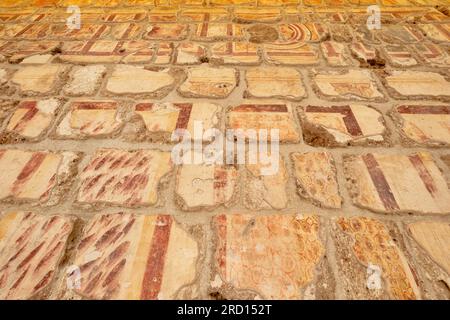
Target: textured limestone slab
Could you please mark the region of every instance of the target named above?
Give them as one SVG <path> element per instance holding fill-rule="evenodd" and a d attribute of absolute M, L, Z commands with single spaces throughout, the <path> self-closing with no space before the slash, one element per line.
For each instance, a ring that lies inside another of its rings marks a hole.
<path fill-rule="evenodd" d="M 214 259 L 215 273 L 220 282 L 221 287 L 230 286 L 235 290 L 251 290 L 253 295 L 266 299 L 300 299 L 306 296 L 305 288 L 313 282 L 319 272 L 317 268 L 323 258 L 325 248 L 319 234 L 320 219 L 315 216 L 304 216 L 291 214 L 260 216 L 235 214 L 215 216 L 213 224 L 216 238 Z"/>
<path fill-rule="evenodd" d="M 39 94 L 46 95 L 55 91 L 58 85 L 58 81 L 62 74 L 67 68 L 61 65 L 49 64 L 48 65 L 30 66 L 25 66 L 16 71 L 12 77 L 11 82 L 17 85 L 23 94 L 35 95 Z"/>
<path fill-rule="evenodd" d="M 337 42 L 348 43 L 354 40 L 354 36 L 353 31 L 351 27 L 347 25 L 335 24 L 329 25 L 329 29 L 331 34 L 331 38 L 332 40 Z"/>
<path fill-rule="evenodd" d="M 449 50 L 445 51 L 443 47 L 439 45 L 431 43 L 421 43 L 414 46 L 415 50 L 422 61 L 432 66 L 445 67 L 450 64 L 450 59 Z"/>
<path fill-rule="evenodd" d="M 262 22 L 275 22 L 281 19 L 281 14 L 279 8 L 267 8 L 241 7 L 238 6 L 234 11 L 234 21 L 239 23 Z"/>
<path fill-rule="evenodd" d="M 350 99 L 363 100 L 383 100 L 383 95 L 379 90 L 372 74 L 369 70 L 358 69 L 360 70 L 351 69 L 346 72 L 332 71 L 313 72 L 313 83 L 319 94 L 328 99 L 333 100 L 346 100 Z"/>
<path fill-rule="evenodd" d="M 382 28 L 378 34 L 378 37 L 383 41 L 390 44 L 411 43 L 421 42 L 425 39 L 423 35 L 418 28 L 412 25 L 398 25 L 392 24 L 394 25 L 386 25 Z"/>
<path fill-rule="evenodd" d="M 401 212 L 410 212 L 424 214 L 446 214 L 450 212 L 450 194 L 445 179 L 429 153 L 423 152 L 407 155 L 366 154 L 357 156 L 348 156 L 344 158 L 344 170 L 347 181 L 347 187 L 355 205 L 378 212 L 392 213 Z"/>
<path fill-rule="evenodd" d="M 20 63 L 21 65 L 30 64 L 50 64 L 52 59 L 53 59 L 53 55 L 51 54 L 37 54 L 39 55 L 34 55 L 23 59 Z"/>
<path fill-rule="evenodd" d="M 450 82 L 441 74 L 433 72 L 411 71 L 403 71 L 395 70 L 384 76 L 384 80 L 385 86 L 391 91 L 389 91 L 392 96 L 399 99 L 408 99 L 423 98 L 427 97 L 432 98 L 440 98 L 446 100 L 450 100 Z"/>
<path fill-rule="evenodd" d="M 282 143 L 297 143 L 300 138 L 297 127 L 295 123 L 292 107 L 290 103 L 285 103 L 265 101 L 266 102 L 246 101 L 243 104 L 233 107 L 228 110 L 227 121 L 227 128 L 237 130 L 241 128 L 243 137 L 247 139 L 253 139 L 251 131 L 256 132 L 258 141 L 260 137 L 259 130 L 266 130 L 267 132 L 268 139 L 270 139 L 271 129 L 278 130 L 279 140 Z"/>
<path fill-rule="evenodd" d="M 300 111 L 304 140 L 309 144 L 321 146 L 341 146 L 373 143 L 374 144 L 384 142 L 386 130 L 383 118 L 380 112 L 375 109 L 364 105 L 353 104 L 344 106 L 307 106 Z"/>
<path fill-rule="evenodd" d="M 231 68 L 219 68 L 202 65 L 202 66 L 194 67 L 187 69 L 187 80 L 178 88 L 178 92 L 182 95 L 188 97 L 199 97 L 222 98 L 226 98 L 234 89 L 237 85 L 239 79 L 237 71 Z"/>
<path fill-rule="evenodd" d="M 408 262 L 398 239 L 394 240 L 389 226 L 379 220 L 363 217 L 342 218 L 335 220 L 333 235 L 336 244 L 339 275 L 348 299 L 388 299 L 409 300 L 420 299 L 421 294 L 415 279 L 415 271 Z"/>
<path fill-rule="evenodd" d="M 245 29 L 247 30 L 246 31 L 249 35 L 248 41 L 251 43 L 261 43 L 274 42 L 278 40 L 279 36 L 277 29 L 275 27 L 265 24 L 254 24 Z"/>
<path fill-rule="evenodd" d="M 184 211 L 193 211 L 201 209 L 211 210 L 222 205 L 226 207 L 230 206 L 235 202 L 237 194 L 237 188 L 238 172 L 234 166 L 221 165 L 195 164 L 184 164 L 179 167 L 176 178 L 176 185 L 175 194 L 177 203 Z"/>
<path fill-rule="evenodd" d="M 417 65 L 418 63 L 411 53 L 406 47 L 407 46 L 403 46 L 399 45 L 401 46 L 386 46 L 383 48 L 384 54 L 386 58 L 393 66 L 400 67 L 409 67 Z"/>
<path fill-rule="evenodd" d="M 203 59 L 205 59 L 207 54 L 206 47 L 200 45 L 195 43 L 189 42 L 185 42 L 178 45 L 175 56 L 174 61 L 175 64 L 186 65 L 190 65 L 201 64 Z"/>
<path fill-rule="evenodd" d="M 194 40 L 201 41 L 218 41 L 225 40 L 230 41 L 243 39 L 244 35 L 244 31 L 241 25 L 231 23 L 204 23 L 198 24 L 195 27 L 193 36 Z"/>
<path fill-rule="evenodd" d="M 82 238 L 76 250 L 76 256 L 74 262 L 81 270 L 81 286 L 74 291 L 87 299 L 159 300 L 180 298 L 189 299 L 195 298 L 178 291 L 184 286 L 189 285 L 196 279 L 197 269 L 197 263 L 200 253 L 196 240 L 168 215 L 139 215 L 119 213 L 115 214 L 97 215 L 85 226 Z"/>
<path fill-rule="evenodd" d="M 144 150 L 128 151 L 116 149 L 98 149 L 93 156 L 80 175 L 80 184 L 77 197 L 78 202 L 90 205 L 101 204 L 109 204 L 130 207 L 156 205 L 159 199 L 158 192 L 164 182 L 164 180 L 171 171 L 173 166 L 171 160 L 171 156 L 170 152 L 164 152 L 156 150 Z"/>
<path fill-rule="evenodd" d="M 92 95 L 95 93 L 103 78 L 106 72 L 106 67 L 101 65 L 93 65 L 89 66 L 75 67 L 71 70 L 70 79 L 63 89 L 64 93 L 73 96 Z"/>
<path fill-rule="evenodd" d="M 167 95 L 175 83 L 175 78 L 170 74 L 168 68 L 160 71 L 152 71 L 139 67 L 124 65 L 116 65 L 114 70 L 110 77 L 107 80 L 106 87 L 106 91 L 111 94 L 117 94 L 124 95 L 128 94 L 132 95 L 149 96 L 151 97 Z"/>
<path fill-rule="evenodd" d="M 304 198 L 311 200 L 315 205 L 328 208 L 340 208 L 342 204 L 342 199 L 339 193 L 339 189 L 337 181 L 336 170 L 334 160 L 330 154 L 326 152 L 309 152 L 304 154 L 296 153 L 291 154 L 291 159 L 293 163 L 294 171 L 299 195 Z"/>
<path fill-rule="evenodd" d="M 0 288 L 0 299 L 17 300 L 45 297 L 46 291 L 51 285 L 64 254 L 68 239 L 73 227 L 73 218 L 66 216 L 57 216 L 39 215 L 29 212 L 10 212 L 0 216 L 0 277 L 1 281 Z"/>
<path fill-rule="evenodd" d="M 280 25 L 280 32 L 281 36 L 285 41 L 292 42 L 320 42 L 330 36 L 327 27 L 319 23 L 312 23 L 306 22 L 308 23 L 284 24 Z"/>
<path fill-rule="evenodd" d="M 349 66 L 351 63 L 350 57 L 345 45 L 341 43 L 333 41 L 325 41 L 320 44 L 321 50 L 326 60 L 330 66 Z"/>
<path fill-rule="evenodd" d="M 52 205 L 58 203 L 63 194 L 66 189 L 70 188 L 70 179 L 76 171 L 75 165 L 79 157 L 75 153 L 69 152 L 54 153 L 46 151 L 25 151 L 14 149 L 4 149 L 0 151 L 0 183 L 2 187 L 0 191 L 0 200 L 7 201 L 39 203 L 45 205 Z"/>
<path fill-rule="evenodd" d="M 214 128 L 218 129 L 220 115 L 223 108 L 216 104 L 206 102 L 186 103 L 150 103 L 144 102 L 136 105 L 134 110 L 144 125 L 139 130 L 144 136 L 148 136 L 152 140 L 169 142 L 173 133 L 178 129 L 183 130 L 187 130 L 192 139 L 196 139 L 194 130 L 196 122 L 199 127 L 201 125 L 204 131 L 209 130 Z M 203 140 L 203 133 L 199 140 Z"/>
<path fill-rule="evenodd" d="M 432 40 L 433 41 L 440 43 L 441 42 L 447 42 L 447 44 L 450 40 L 450 23 L 446 23 L 444 24 L 423 24 L 419 25 L 419 26 L 428 38 Z"/>
<path fill-rule="evenodd" d="M 91 137 L 103 137 L 116 134 L 122 128 L 123 124 L 119 111 L 119 103 L 112 101 L 87 100 L 89 101 L 74 101 L 70 103 L 68 112 L 59 124 L 55 133 L 58 138 L 66 138 L 79 139 Z"/>
<path fill-rule="evenodd" d="M 289 42 L 283 42 L 269 43 L 264 45 L 265 59 L 269 62 L 274 64 L 297 65 L 313 65 L 319 63 L 319 54 L 317 49 L 309 44 L 295 41 Z"/>
<path fill-rule="evenodd" d="M 283 157 L 280 155 L 276 166 L 277 170 L 271 170 L 271 164 L 266 164 L 259 161 L 254 164 L 247 162 L 245 166 L 246 168 L 245 186 L 244 193 L 244 202 L 246 207 L 253 210 L 266 209 L 282 209 L 286 208 L 288 202 L 287 189 L 288 175 Z M 267 174 L 264 170 L 270 170 L 272 174 Z"/>
<path fill-rule="evenodd" d="M 34 100 L 22 101 L 14 111 L 9 119 L 5 129 L 1 136 L 1 142 L 11 143 L 15 141 L 20 141 L 27 140 L 36 141 L 42 139 L 44 134 L 46 133 L 54 121 L 57 114 L 58 114 L 61 103 L 59 100 L 53 98 L 45 100 Z"/>
<path fill-rule="evenodd" d="M 450 249 L 448 245 L 450 242 L 450 227 L 449 223 L 442 222 L 420 221 L 408 225 L 408 230 L 410 234 L 420 246 L 435 262 L 449 274 L 450 274 Z"/>
<path fill-rule="evenodd" d="M 415 143 L 432 146 L 450 145 L 450 106 L 440 105 L 404 105 L 394 108 L 392 115 L 400 128 L 402 135 L 407 138 L 408 141 Z"/>
<path fill-rule="evenodd" d="M 144 36 L 145 39 L 158 40 L 182 40 L 186 38 L 188 29 L 188 26 L 184 24 L 171 24 L 164 23 L 166 24 L 154 24 L 149 26 L 148 31 Z"/>
<path fill-rule="evenodd" d="M 245 93 L 245 97 L 264 98 L 278 98 L 295 100 L 299 100 L 303 98 L 307 95 L 300 73 L 296 69 L 284 67 L 259 67 L 248 69 L 246 72 L 247 89 Z"/>
<path fill-rule="evenodd" d="M 256 65 L 260 63 L 261 59 L 258 53 L 258 46 L 254 44 L 250 43 L 238 42 L 220 42 L 214 44 L 211 48 L 211 58 L 221 64 L 238 65 Z"/>

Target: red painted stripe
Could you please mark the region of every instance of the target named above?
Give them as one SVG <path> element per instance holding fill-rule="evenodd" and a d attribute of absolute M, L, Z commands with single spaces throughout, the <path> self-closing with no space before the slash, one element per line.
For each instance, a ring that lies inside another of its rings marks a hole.
<path fill-rule="evenodd" d="M 157 224 L 154 231 L 151 247 L 149 254 L 142 284 L 141 299 L 146 300 L 153 300 L 157 299 L 162 283 L 164 269 L 165 259 L 168 247 L 172 222 L 172 218 L 170 216 L 160 215 L 157 219 Z"/>
<path fill-rule="evenodd" d="M 177 121 L 176 125 L 176 129 L 186 129 L 188 125 L 192 108 L 192 104 L 188 103 L 184 104 L 175 104 L 176 107 L 180 109 L 180 112 Z"/>
<path fill-rule="evenodd" d="M 39 111 L 39 109 L 35 108 L 30 108 L 22 117 L 20 120 L 13 129 L 13 131 L 17 131 L 19 132 L 25 127 L 27 122 L 31 120 Z"/>
<path fill-rule="evenodd" d="M 222 276 L 225 281 L 226 277 L 226 259 L 227 249 L 226 251 L 227 245 L 227 219 L 226 215 L 220 215 L 215 218 L 217 229 L 219 241 L 219 245 L 217 251 L 217 261 L 218 267 Z"/>
<path fill-rule="evenodd" d="M 402 105 L 404 106 L 398 106 L 397 111 L 402 114 L 450 114 L 450 106 L 432 106 L 416 105 L 418 106 Z"/>
<path fill-rule="evenodd" d="M 410 162 L 412 163 L 414 167 L 417 171 L 426 188 L 432 197 L 434 197 L 434 195 L 437 190 L 437 188 L 431 175 L 426 167 L 423 162 L 421 158 L 418 154 L 414 154 L 416 155 L 410 155 L 409 158 Z"/>
<path fill-rule="evenodd" d="M 153 108 L 153 104 L 151 103 L 140 103 L 135 106 L 135 111 L 151 111 Z"/>
<path fill-rule="evenodd" d="M 333 106 L 329 107 L 315 106 L 309 106 L 306 108 L 306 112 L 321 113 L 339 113 L 343 115 L 343 120 L 348 132 L 353 136 L 362 136 L 363 133 L 356 119 L 350 106 Z"/>
<path fill-rule="evenodd" d="M 110 109 L 116 109 L 117 107 L 117 103 L 115 102 L 74 102 L 72 105 L 72 109 L 75 110 L 91 110 Z"/>
<path fill-rule="evenodd" d="M 233 112 L 288 112 L 288 109 L 286 105 L 282 104 L 277 105 L 275 104 L 258 105 L 252 104 L 243 104 L 232 109 Z"/>

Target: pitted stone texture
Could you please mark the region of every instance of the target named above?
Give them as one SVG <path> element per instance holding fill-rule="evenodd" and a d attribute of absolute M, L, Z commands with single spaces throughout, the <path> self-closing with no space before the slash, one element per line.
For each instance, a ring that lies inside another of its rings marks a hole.
<path fill-rule="evenodd" d="M 76 139 L 92 137 L 105 137 L 116 133 L 123 127 L 123 122 L 118 112 L 119 104 L 114 101 L 87 100 L 89 101 L 74 101 L 70 103 L 68 112 L 59 124 L 56 130 L 56 136 L 59 138 L 67 138 Z"/>
<path fill-rule="evenodd" d="M 288 175 L 283 157 L 280 155 L 271 162 L 269 160 L 267 164 L 260 161 L 254 161 L 254 163 L 246 163 L 246 173 L 244 195 L 244 201 L 247 208 L 256 210 L 261 209 L 282 209 L 286 208 L 288 202 L 287 189 Z"/>
<path fill-rule="evenodd" d="M 25 66 L 16 71 L 12 77 L 11 82 L 17 85 L 22 93 L 27 94 L 40 94 L 47 95 L 55 91 L 57 86 L 57 83 L 62 73 L 65 69 L 65 67 L 61 65 L 47 64 L 49 65 L 31 66 Z"/>
<path fill-rule="evenodd" d="M 345 45 L 341 43 L 333 41 L 325 41 L 320 44 L 320 46 L 323 54 L 325 58 L 330 66 L 347 66 L 351 65 L 351 61 L 347 50 Z"/>
<path fill-rule="evenodd" d="M 347 187 L 355 205 L 378 212 L 392 213 L 399 212 L 408 212 L 426 214 L 448 214 L 450 210 L 450 194 L 445 179 L 429 153 L 422 152 L 408 155 L 366 154 L 358 156 L 348 156 L 344 158 L 344 170 L 347 181 Z"/>
<path fill-rule="evenodd" d="M 106 90 L 111 94 L 115 94 L 124 95 L 128 94 L 133 95 L 141 95 L 154 97 L 167 94 L 169 89 L 175 84 L 175 78 L 171 75 L 167 69 L 159 71 L 152 71 L 139 67 L 124 65 L 116 65 L 114 70 L 110 77 L 107 79 Z"/>
<path fill-rule="evenodd" d="M 400 247 L 398 241 L 394 241 L 387 226 L 379 220 L 364 217 L 338 218 L 333 233 L 336 243 L 339 274 L 349 299 L 390 299 L 407 300 L 420 299 L 420 292 L 414 276 L 415 271 L 411 267 Z"/>
<path fill-rule="evenodd" d="M 91 158 L 89 162 L 80 175 L 80 186 L 78 192 L 77 201 L 88 205 L 103 204 L 119 205 L 128 207 L 145 206 L 153 205 L 157 204 L 159 199 L 158 192 L 164 178 L 172 171 L 172 164 L 169 152 L 164 152 L 156 150 L 144 150 L 128 151 L 116 149 L 99 149 Z"/>
<path fill-rule="evenodd" d="M 340 208 L 342 203 L 342 199 L 339 193 L 339 189 L 336 174 L 336 169 L 334 164 L 334 160 L 330 154 L 326 152 L 310 152 L 302 154 L 296 153 L 291 154 L 294 170 L 294 174 L 296 179 L 299 195 L 304 198 L 311 200 L 315 205 L 330 208 Z"/>
<path fill-rule="evenodd" d="M 63 89 L 65 94 L 74 96 L 93 95 L 96 91 L 102 80 L 102 79 L 106 72 L 106 68 L 101 65 L 91 65 L 93 66 L 78 67 L 74 67 L 71 72 L 70 76 L 71 78 L 68 83 Z"/>
<path fill-rule="evenodd" d="M 415 222 L 408 225 L 408 230 L 412 237 L 429 256 L 442 268 L 450 275 L 450 249 L 448 245 L 450 242 L 450 224 L 443 222 L 421 221 L 419 222 Z"/>
<path fill-rule="evenodd" d="M 410 142 L 423 145 L 436 146 L 446 146 L 450 145 L 450 106 L 440 105 L 404 105 L 394 108 L 393 113 L 394 118 L 397 122 L 403 136 Z"/>
<path fill-rule="evenodd" d="M 0 216 L 0 288 L 0 299 L 17 300 L 45 298 L 45 293 L 54 279 L 65 250 L 68 238 L 73 229 L 73 219 L 68 216 L 57 216 L 39 215 L 29 212 L 10 212 Z"/>
<path fill-rule="evenodd" d="M 261 59 L 258 53 L 258 47 L 252 43 L 240 42 L 220 42 L 214 44 L 211 48 L 212 55 L 211 56 L 212 60 L 216 61 L 221 64 L 230 65 L 256 65 L 260 63 Z"/>
<path fill-rule="evenodd" d="M 77 159 L 77 155 L 71 152 L 66 152 L 56 153 L 45 151 L 25 151 L 14 149 L 5 149 L 0 151 L 0 185 L 2 185 L 0 192 L 0 200 L 10 201 L 39 203 L 45 205 L 52 205 L 58 203 L 64 190 L 70 188 L 70 177 L 75 170 L 74 165 Z"/>
<path fill-rule="evenodd" d="M 263 98 L 278 98 L 295 100 L 299 100 L 303 98 L 307 95 L 300 73 L 296 69 L 284 67 L 258 67 L 247 70 L 246 74 L 247 90 L 244 94 L 248 97 Z"/>
<path fill-rule="evenodd" d="M 184 164 L 179 167 L 176 178 L 176 200 L 178 204 L 183 210 L 192 211 L 203 209 L 211 210 L 221 205 L 228 207 L 232 205 L 237 195 L 237 188 L 238 172 L 234 166 L 207 164 Z"/>
<path fill-rule="evenodd" d="M 264 44 L 265 58 L 268 62 L 273 64 L 294 65 L 313 65 L 319 63 L 319 54 L 317 49 L 309 44 L 301 42 L 296 42 L 292 41 L 290 42 L 280 42 L 270 43 Z"/>
<path fill-rule="evenodd" d="M 135 105 L 135 113 L 139 116 L 145 126 L 141 129 L 147 137 L 147 134 L 153 140 L 171 141 L 176 130 L 187 130 L 189 136 L 183 136 L 183 139 L 204 140 L 209 139 L 203 136 L 203 132 L 214 128 L 218 129 L 219 119 L 222 109 L 222 107 L 216 104 L 204 102 L 188 103 L 147 103 L 145 102 Z M 200 137 L 195 137 L 195 125 L 203 129 Z M 177 141 L 175 138 L 173 141 Z"/>
<path fill-rule="evenodd" d="M 426 98 L 426 97 L 433 98 L 440 98 L 446 100 L 450 100 L 450 82 L 441 74 L 433 72 L 411 71 L 402 71 L 394 70 L 389 74 L 384 76 L 385 85 L 390 89 L 390 94 L 396 98 L 403 99 Z"/>
<path fill-rule="evenodd" d="M 261 139 L 261 135 L 260 130 L 267 130 L 267 139 L 270 139 L 271 134 L 271 130 L 278 130 L 279 140 L 282 143 L 294 143 L 299 142 L 300 138 L 297 127 L 295 123 L 292 107 L 290 103 L 283 103 L 267 101 L 255 102 L 257 101 L 245 101 L 244 104 L 231 108 L 228 112 L 227 127 L 235 130 L 235 133 L 238 137 L 242 134 L 243 138 L 255 141 Z M 242 133 L 237 132 L 239 129 L 243 130 Z M 253 137 L 254 132 L 258 137 Z"/>
<path fill-rule="evenodd" d="M 187 79 L 178 89 L 181 95 L 189 97 L 200 97 L 221 98 L 225 98 L 234 90 L 237 85 L 238 79 L 238 74 L 236 70 L 231 68 L 219 68 L 204 66 L 197 67 L 193 67 L 187 70 Z"/>
<path fill-rule="evenodd" d="M 347 100 L 352 99 L 359 100 L 383 100 L 383 95 L 379 90 L 371 72 L 367 70 L 352 70 L 354 69 L 343 72 L 334 71 L 324 72 L 314 72 L 313 77 L 313 82 L 319 94 L 330 100 Z"/>
<path fill-rule="evenodd" d="M 97 215 L 85 225 L 82 238 L 77 248 L 74 263 L 81 269 L 81 287 L 74 289 L 77 293 L 86 298 L 91 299 L 155 300 L 174 299 L 178 298 L 191 299 L 195 296 L 185 295 L 178 290 L 184 286 L 191 284 L 196 278 L 197 268 L 196 264 L 199 257 L 199 250 L 197 242 L 179 225 L 168 215 L 140 215 L 117 213 L 118 214 Z"/>
<path fill-rule="evenodd" d="M 377 143 L 384 142 L 386 130 L 383 118 L 380 112 L 368 106 L 352 104 L 353 105 L 331 106 L 308 106 L 301 110 L 300 114 L 304 139 L 309 144 L 321 146 L 340 146 Z"/>
<path fill-rule="evenodd" d="M 214 218 L 214 226 L 217 238 L 214 258 L 216 274 L 220 277 L 223 282 L 237 290 L 250 290 L 264 299 L 300 299 L 305 296 L 304 288 L 314 281 L 317 273 L 317 266 L 323 258 L 325 250 L 324 245 L 319 236 L 319 218 L 314 216 L 286 215 L 277 215 L 259 216 L 236 214 L 230 215 L 221 215 Z"/>
<path fill-rule="evenodd" d="M 53 98 L 52 99 L 42 100 L 36 100 L 22 101 L 9 119 L 5 129 L 2 135 L 2 141 L 9 142 L 25 140 L 34 140 L 32 141 L 40 140 L 50 127 L 54 121 L 60 107 L 61 102 Z"/>

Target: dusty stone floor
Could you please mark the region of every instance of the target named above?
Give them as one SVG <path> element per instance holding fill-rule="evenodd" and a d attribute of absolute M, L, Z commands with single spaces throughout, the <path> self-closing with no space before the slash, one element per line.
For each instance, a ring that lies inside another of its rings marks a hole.
<path fill-rule="evenodd" d="M 0 299 L 450 299 L 450 1 L 444 0 L 165 0 L 0 0 Z M 171 157 L 171 134 L 177 129 L 186 129 L 193 135 L 196 121 L 201 121 L 204 129 L 279 129 L 280 143 L 278 169 L 273 175 L 263 175 L 264 164 L 175 164 Z M 375 4 L 381 8 L 381 29 L 367 30 L 367 7 Z M 75 13 L 65 11 L 73 4 L 81 9 L 81 28 L 71 30 L 66 23 Z"/>

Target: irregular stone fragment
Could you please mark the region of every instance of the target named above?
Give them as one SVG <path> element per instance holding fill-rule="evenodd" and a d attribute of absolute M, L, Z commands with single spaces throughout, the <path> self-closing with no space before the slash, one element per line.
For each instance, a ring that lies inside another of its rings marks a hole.
<path fill-rule="evenodd" d="M 330 208 L 340 208 L 342 203 L 342 199 L 339 193 L 339 189 L 336 174 L 336 170 L 332 156 L 326 152 L 310 152 L 302 154 L 296 153 L 290 154 L 294 165 L 294 172 L 297 184 L 299 195 L 312 201 L 315 205 Z"/>
<path fill-rule="evenodd" d="M 63 89 L 65 94 L 76 96 L 87 95 L 93 95 L 96 91 L 101 82 L 103 77 L 106 72 L 106 68 L 101 65 L 91 65 L 93 66 L 74 67 L 70 74 L 71 78 L 67 85 Z"/>
<path fill-rule="evenodd" d="M 38 54 L 42 54 L 54 51 L 57 49 L 60 44 L 58 41 L 41 40 L 39 41 L 10 41 L 2 43 L 0 40 L 0 54 L 8 58 L 10 63 L 16 63 L 27 57 L 32 56 Z"/>
<path fill-rule="evenodd" d="M 4 120 L 9 116 L 17 104 L 17 102 L 12 100 L 4 100 L 0 99 L 0 126 L 2 125 Z"/>
<path fill-rule="evenodd" d="M 394 66 L 405 67 L 409 67 L 417 65 L 417 61 L 416 60 L 412 55 L 406 48 L 405 46 L 385 46 L 383 49 L 386 57 L 390 63 Z"/>
<path fill-rule="evenodd" d="M 220 43 L 215 43 L 211 48 L 212 55 L 211 58 L 216 61 L 223 64 L 251 65 L 255 65 L 260 63 L 260 58 L 258 52 L 258 47 L 252 43 L 236 42 L 222 42 Z"/>
<path fill-rule="evenodd" d="M 182 298 L 191 300 L 195 296 L 180 296 L 179 289 L 192 283 L 197 275 L 197 261 L 199 257 L 199 250 L 197 242 L 169 215 L 139 215 L 118 213 L 116 214 L 97 215 L 85 226 L 82 238 L 76 249 L 76 254 L 74 262 L 81 270 L 81 286 L 74 291 L 88 299 L 160 300 Z"/>
<path fill-rule="evenodd" d="M 347 181 L 347 187 L 355 205 L 375 211 L 388 213 L 399 212 L 406 212 L 430 214 L 448 214 L 450 210 L 449 192 L 445 179 L 429 153 L 422 152 L 408 155 L 368 154 L 356 156 L 348 156 L 344 158 L 344 170 Z"/>
<path fill-rule="evenodd" d="M 90 101 L 77 101 L 71 102 L 67 113 L 56 129 L 56 134 L 58 138 L 72 138 L 103 137 L 116 133 L 122 128 L 123 122 L 118 111 L 119 106 L 117 102 L 113 101 L 104 101 L 92 100 Z"/>
<path fill-rule="evenodd" d="M 238 6 L 234 11 L 234 21 L 239 23 L 260 22 L 274 22 L 280 20 L 281 18 L 280 10 L 277 8 L 268 8 L 240 7 Z"/>
<path fill-rule="evenodd" d="M 68 238 L 72 231 L 73 225 L 73 219 L 68 216 L 52 215 L 39 215 L 29 212 L 10 212 L 0 216 L 0 271 L 1 284 L 0 289 L 0 300 L 14 300 L 35 299 L 39 297 L 45 297 L 45 292 L 50 286 L 55 277 L 59 265 L 64 254 Z"/>
<path fill-rule="evenodd" d="M 273 27 L 268 25 L 262 24 L 255 24 L 257 25 L 253 25 L 246 30 L 249 35 L 250 35 L 249 42 L 256 43 L 260 43 L 273 42 L 277 40 L 278 40 L 278 34 L 277 30 Z"/>
<path fill-rule="evenodd" d="M 189 97 L 201 97 L 222 98 L 226 98 L 234 89 L 237 85 L 238 75 L 235 69 L 229 68 L 218 68 L 206 66 L 200 66 L 198 67 L 193 67 L 187 70 L 187 79 L 178 89 L 181 95 Z"/>
<path fill-rule="evenodd" d="M 186 42 L 178 45 L 174 62 L 176 64 L 186 65 L 201 64 L 203 59 L 205 59 L 206 55 L 206 47 L 190 42 Z"/>
<path fill-rule="evenodd" d="M 214 217 L 214 226 L 217 238 L 214 257 L 216 274 L 227 284 L 238 290 L 250 290 L 264 299 L 302 299 L 305 295 L 305 287 L 313 282 L 317 273 L 316 268 L 322 259 L 325 252 L 324 245 L 319 236 L 319 218 L 314 216 L 285 215 L 251 216 L 253 215 L 231 214 L 233 215 L 222 215 Z"/>
<path fill-rule="evenodd" d="M 308 44 L 295 41 L 291 42 L 285 42 L 269 43 L 264 45 L 264 48 L 267 61 L 274 64 L 299 65 L 311 65 L 319 63 L 319 54 L 317 49 Z"/>
<path fill-rule="evenodd" d="M 376 143 L 385 141 L 384 135 L 386 130 L 381 113 L 371 107 L 353 104 L 345 106 L 306 106 L 301 114 L 302 127 L 304 139 L 307 143 L 322 146 L 344 146 L 352 144 Z"/>
<path fill-rule="evenodd" d="M 449 51 L 446 52 L 443 47 L 436 44 L 430 43 L 420 43 L 415 45 L 415 49 L 420 58 L 426 63 L 432 66 L 442 66 L 447 67 L 450 63 L 450 58 Z"/>
<path fill-rule="evenodd" d="M 385 61 L 380 56 L 379 52 L 374 46 L 368 45 L 362 42 L 353 42 L 350 47 L 352 54 L 360 63 L 360 67 L 367 68 L 385 68 Z"/>
<path fill-rule="evenodd" d="M 195 31 L 194 36 L 194 40 L 201 41 L 212 41 L 229 40 L 227 41 L 235 40 L 239 40 L 243 38 L 244 34 L 242 27 L 239 25 L 231 23 L 203 23 L 197 25 Z"/>
<path fill-rule="evenodd" d="M 323 54 L 329 65 L 334 66 L 347 66 L 351 64 L 350 58 L 345 46 L 340 43 L 332 41 L 326 41 L 321 43 L 321 49 Z"/>
<path fill-rule="evenodd" d="M 21 91 L 26 94 L 48 94 L 55 90 L 57 85 L 58 80 L 65 68 L 63 65 L 47 64 L 49 65 L 29 66 L 22 67 L 22 68 L 15 72 L 11 80 L 15 84 L 17 84 Z"/>

